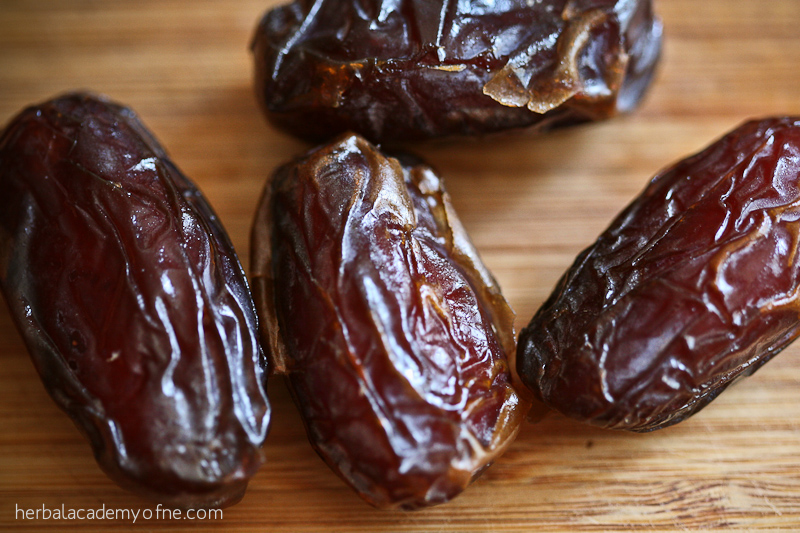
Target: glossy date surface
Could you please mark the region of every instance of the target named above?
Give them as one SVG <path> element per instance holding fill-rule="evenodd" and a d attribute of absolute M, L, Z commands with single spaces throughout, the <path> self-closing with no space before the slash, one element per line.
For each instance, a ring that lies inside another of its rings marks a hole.
<path fill-rule="evenodd" d="M 118 484 L 164 504 L 189 507 L 218 507 L 237 502 L 262 460 L 260 447 L 266 435 L 270 411 L 263 384 L 267 364 L 258 346 L 257 319 L 247 281 L 229 238 L 202 194 L 177 168 L 132 111 L 93 95 L 74 93 L 26 109 L 10 123 L 0 139 L 0 286 L 15 322 L 48 392 L 90 440 L 97 462 Z"/>
<path fill-rule="evenodd" d="M 516 365 L 521 378 L 545 404 L 579 420 L 608 428 L 648 431 L 675 424 L 703 408 L 736 379 L 751 374 L 795 339 L 800 331 L 800 259 L 797 254 L 800 237 L 800 118 L 774 118 L 746 123 L 701 152 L 660 173 L 591 246 L 582 252 L 520 336 Z"/>
<path fill-rule="evenodd" d="M 512 442 L 525 411 L 511 383 L 507 359 L 514 349 L 513 313 L 461 227 L 439 179 L 427 165 L 386 157 L 357 135 L 346 135 L 279 169 L 266 189 L 253 227 L 253 289 L 274 368 L 286 374 L 311 442 L 322 458 L 369 503 L 379 507 L 415 508 L 445 502 L 458 494 Z"/>
<path fill-rule="evenodd" d="M 423 0 L 299 0 L 266 13 L 256 31 L 252 44 L 255 62 L 257 95 L 269 119 L 298 136 L 320 141 L 345 130 L 355 130 L 375 142 L 410 140 L 457 135 L 475 135 L 530 125 L 541 129 L 606 118 L 620 111 L 632 110 L 645 93 L 660 54 L 661 26 L 653 14 L 651 0 L 541 0 L 465 1 Z"/>

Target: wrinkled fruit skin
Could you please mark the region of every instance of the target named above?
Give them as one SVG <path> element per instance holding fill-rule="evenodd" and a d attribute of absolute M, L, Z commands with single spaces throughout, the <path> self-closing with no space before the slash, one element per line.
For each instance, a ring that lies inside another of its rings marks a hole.
<path fill-rule="evenodd" d="M 266 435 L 270 411 L 262 382 L 267 367 L 258 343 L 257 318 L 245 275 L 227 235 L 201 193 L 184 177 L 132 111 L 88 94 L 70 94 L 24 111 L 10 123 L 0 140 L 0 287 L 47 391 L 88 437 L 101 468 L 120 485 L 165 504 L 188 507 L 218 507 L 237 502 L 262 460 L 259 449 Z"/>
<path fill-rule="evenodd" d="M 347 130 L 356 131 L 375 142 L 414 140 L 447 136 L 476 135 L 529 125 L 541 129 L 607 118 L 619 111 L 630 111 L 643 96 L 660 55 L 661 24 L 653 15 L 651 0 L 511 0 L 500 2 L 409 0 L 394 2 L 336 0 L 299 0 L 272 10 L 264 16 L 253 38 L 257 94 L 263 108 L 272 122 L 299 136 L 318 141 Z"/>
<path fill-rule="evenodd" d="M 386 157 L 360 136 L 347 135 L 279 169 L 266 190 L 253 227 L 253 287 L 267 343 L 277 368 L 288 375 L 290 388 L 304 420 L 311 443 L 326 462 L 367 501 L 375 506 L 411 509 L 445 502 L 459 493 L 512 442 L 525 410 L 511 384 L 507 357 L 514 349 L 513 314 L 467 237 L 437 176 L 425 165 Z"/>
<path fill-rule="evenodd" d="M 709 147 L 656 176 L 642 194 L 630 204 L 592 246 L 582 252 L 520 337 L 516 365 L 522 379 L 544 403 L 571 417 L 603 427 L 639 431 L 655 430 L 681 421 L 701 409 L 738 378 L 751 374 L 794 340 L 800 331 L 800 262 L 797 249 L 800 236 L 800 118 L 775 118 L 745 124 Z"/>

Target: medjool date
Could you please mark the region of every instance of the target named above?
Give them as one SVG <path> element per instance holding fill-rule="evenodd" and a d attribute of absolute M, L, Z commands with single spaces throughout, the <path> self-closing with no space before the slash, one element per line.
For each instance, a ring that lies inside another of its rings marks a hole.
<path fill-rule="evenodd" d="M 381 507 L 415 508 L 445 502 L 459 493 L 511 443 L 525 411 L 512 385 L 506 357 L 514 350 L 513 314 L 467 237 L 437 176 L 425 164 L 383 156 L 375 147 L 356 135 L 347 135 L 278 169 L 259 206 L 253 229 L 253 289 L 274 368 L 287 374 L 290 389 L 302 415 L 310 441 L 322 458 L 369 503 Z"/>
<path fill-rule="evenodd" d="M 582 252 L 520 336 L 516 365 L 522 379 L 545 404 L 579 420 L 608 428 L 648 431 L 675 424 L 700 410 L 737 379 L 752 374 L 794 340 L 800 332 L 800 261 L 798 255 L 800 220 L 800 118 L 773 118 L 744 124 L 704 150 L 660 173 L 589 248 Z"/>
<path fill-rule="evenodd" d="M 267 431 L 270 409 L 262 383 L 267 364 L 259 348 L 257 320 L 246 277 L 223 227 L 197 188 L 184 177 L 132 111 L 89 94 L 70 94 L 22 111 L 8 126 L 0 140 L 0 286 L 34 363 L 50 395 L 88 437 L 101 468 L 120 485 L 167 504 L 190 507 L 216 507 L 234 503 L 242 496 L 248 481 L 262 461 L 260 448 Z"/>
<path fill-rule="evenodd" d="M 265 14 L 253 38 L 257 95 L 269 119 L 293 133 L 311 139 L 323 139 L 350 129 L 378 142 L 478 134 L 531 125 L 542 130 L 557 126 L 606 118 L 618 112 L 631 110 L 642 98 L 660 54 L 661 24 L 653 15 L 651 0 L 525 0 L 483 1 L 405 0 L 394 2 L 371 0 L 297 0 Z"/>

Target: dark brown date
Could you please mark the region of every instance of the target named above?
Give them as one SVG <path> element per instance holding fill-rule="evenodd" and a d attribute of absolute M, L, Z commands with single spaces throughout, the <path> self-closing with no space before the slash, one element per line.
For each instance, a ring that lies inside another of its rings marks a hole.
<path fill-rule="evenodd" d="M 275 368 L 287 374 L 290 388 L 304 420 L 311 443 L 326 462 L 369 503 L 379 507 L 415 508 L 445 502 L 459 493 L 512 442 L 524 411 L 510 380 L 507 358 L 514 350 L 513 314 L 467 237 L 437 176 L 427 166 L 384 156 L 359 136 L 347 135 L 278 170 L 266 190 L 253 226 L 253 290 Z"/>
<path fill-rule="evenodd" d="M 245 275 L 227 235 L 199 190 L 183 176 L 132 111 L 88 94 L 71 94 L 22 111 L 10 124 L 0 138 L 0 284 L 13 317 L 48 392 L 90 440 L 97 462 L 119 485 L 166 504 L 189 507 L 218 507 L 237 502 L 262 460 L 260 447 L 267 433 L 270 409 L 262 384 L 267 365 L 258 344 L 257 318 Z"/>
<path fill-rule="evenodd" d="M 603 118 L 634 108 L 647 88 L 660 53 L 661 27 L 652 12 L 651 0 L 505 0 L 501 2 L 425 0 L 380 1 L 376 0 L 298 0 L 264 15 L 252 43 L 256 68 L 256 90 L 263 108 L 274 123 L 301 137 L 320 140 L 347 130 L 356 131 L 376 142 L 420 139 L 456 135 L 474 135 L 530 125 L 541 130 Z"/>
<path fill-rule="evenodd" d="M 520 337 L 516 366 L 523 380 L 545 404 L 579 420 L 608 428 L 647 431 L 672 425 L 696 413 L 737 379 L 751 374 L 793 341 L 800 332 L 800 256 L 800 118 L 775 118 L 745 124 L 704 150 L 657 175 L 639 197 L 628 206 L 594 244 L 581 253 Z"/>

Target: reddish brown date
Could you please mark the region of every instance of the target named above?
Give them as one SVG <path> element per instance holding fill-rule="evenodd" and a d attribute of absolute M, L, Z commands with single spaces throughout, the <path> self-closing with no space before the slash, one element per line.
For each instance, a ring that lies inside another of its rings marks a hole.
<path fill-rule="evenodd" d="M 467 237 L 437 176 L 427 166 L 386 157 L 359 136 L 347 135 L 278 170 L 262 201 L 253 226 L 253 290 L 275 367 L 288 375 L 290 388 L 304 420 L 311 443 L 326 462 L 369 503 L 379 507 L 415 508 L 445 502 L 459 493 L 511 443 L 524 413 L 511 381 L 506 357 L 514 350 L 513 314 Z"/>
<path fill-rule="evenodd" d="M 175 506 L 217 507 L 237 502 L 262 460 L 260 447 L 266 435 L 270 411 L 262 382 L 267 366 L 258 345 L 258 329 L 254 306 L 244 273 L 226 233 L 198 189 L 184 177 L 132 111 L 91 95 L 71 94 L 22 111 L 0 136 L 0 284 L 13 317 L 49 394 L 88 437 L 100 466 L 116 482 L 147 497 Z"/>
<path fill-rule="evenodd" d="M 602 119 L 636 106 L 648 85 L 660 54 L 661 26 L 652 13 L 651 0 L 506 0 L 501 2 L 425 0 L 380 1 L 376 0 L 299 0 L 266 13 L 251 43 L 255 58 L 257 95 L 270 120 L 302 138 L 321 139 L 351 129 L 377 142 L 479 134 L 530 125 L 542 130 L 557 126 Z"/>
<path fill-rule="evenodd" d="M 595 242 L 581 253 L 520 337 L 516 365 L 523 380 L 545 404 L 579 420 L 608 428 L 648 431 L 675 424 L 702 409 L 736 379 L 753 373 L 795 339 L 800 331 L 800 260 L 797 253 L 800 236 L 800 118 L 777 118 L 747 123 L 701 152 L 660 173 Z"/>

